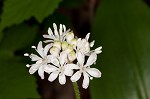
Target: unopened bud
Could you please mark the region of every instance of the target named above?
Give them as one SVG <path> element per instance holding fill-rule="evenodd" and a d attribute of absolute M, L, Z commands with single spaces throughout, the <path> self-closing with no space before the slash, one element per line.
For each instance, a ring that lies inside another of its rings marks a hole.
<path fill-rule="evenodd" d="M 73 51 L 72 51 L 68 54 L 68 58 L 70 62 L 74 61 L 76 58 L 76 53 Z"/>
<path fill-rule="evenodd" d="M 65 41 L 63 41 L 62 44 L 62 50 L 64 50 L 68 47 L 68 43 Z"/>
<path fill-rule="evenodd" d="M 70 42 L 74 37 L 74 33 L 72 32 L 68 32 L 66 36 L 66 39 L 69 44 Z"/>
<path fill-rule="evenodd" d="M 61 42 L 59 41 L 55 41 L 53 45 L 54 46 L 58 48 L 59 49 L 61 49 Z"/>
<path fill-rule="evenodd" d="M 77 39 L 73 38 L 70 43 L 70 46 L 71 44 L 74 48 L 77 44 Z"/>
<path fill-rule="evenodd" d="M 73 47 L 71 45 L 67 45 L 69 46 L 64 50 L 68 53 L 71 53 L 69 52 L 73 51 Z"/>
<path fill-rule="evenodd" d="M 57 57 L 59 54 L 60 50 L 56 47 L 55 46 L 51 48 L 50 51 L 51 54 Z"/>

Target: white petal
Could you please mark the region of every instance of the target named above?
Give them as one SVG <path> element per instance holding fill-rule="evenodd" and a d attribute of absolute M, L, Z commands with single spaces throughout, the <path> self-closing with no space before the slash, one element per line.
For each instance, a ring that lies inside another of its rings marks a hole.
<path fill-rule="evenodd" d="M 60 57 L 59 61 L 62 67 L 62 64 L 63 66 L 65 62 L 66 64 L 67 57 L 67 53 L 65 52 L 61 52 L 60 55 Z"/>
<path fill-rule="evenodd" d="M 78 38 L 77 41 L 77 47 L 80 48 L 82 44 L 81 45 L 82 41 L 81 43 L 81 38 Z"/>
<path fill-rule="evenodd" d="M 47 58 L 47 63 L 51 63 L 52 55 L 48 55 Z"/>
<path fill-rule="evenodd" d="M 36 64 L 40 64 L 44 61 L 41 59 L 37 61 Z"/>
<path fill-rule="evenodd" d="M 98 69 L 94 68 L 87 68 L 86 71 L 92 76 L 97 78 L 101 77 L 101 73 Z"/>
<path fill-rule="evenodd" d="M 44 51 L 44 52 L 45 57 L 52 46 L 52 44 L 49 44 L 45 46 Z"/>
<path fill-rule="evenodd" d="M 62 75 L 59 75 L 59 82 L 62 86 L 63 85 L 66 83 L 66 78 L 64 74 L 60 74 Z"/>
<path fill-rule="evenodd" d="M 50 73 L 56 71 L 58 68 L 52 65 L 47 65 L 44 69 L 45 72 Z"/>
<path fill-rule="evenodd" d="M 54 22 L 53 24 L 54 32 L 56 37 L 59 38 L 58 29 L 57 31 L 57 26 Z"/>
<path fill-rule="evenodd" d="M 44 43 L 50 43 L 54 42 L 54 40 L 45 40 Z"/>
<path fill-rule="evenodd" d="M 90 33 L 88 33 L 85 38 L 88 42 L 90 35 Z"/>
<path fill-rule="evenodd" d="M 53 33 L 51 29 L 52 28 L 48 28 L 48 33 L 50 36 L 54 34 Z"/>
<path fill-rule="evenodd" d="M 84 72 L 83 74 L 84 78 L 83 80 L 82 87 L 85 89 L 87 89 L 89 85 L 89 78 L 88 74 Z"/>
<path fill-rule="evenodd" d="M 38 56 L 34 54 L 32 54 L 28 57 L 30 57 L 32 61 L 37 61 L 43 59 Z"/>
<path fill-rule="evenodd" d="M 79 71 L 78 71 L 71 77 L 71 81 L 74 82 L 78 81 L 79 80 L 81 76 L 81 72 Z"/>
<path fill-rule="evenodd" d="M 90 47 L 93 47 L 95 42 L 96 41 L 92 41 L 90 44 Z"/>
<path fill-rule="evenodd" d="M 42 42 L 41 40 L 38 44 L 37 48 L 37 52 L 41 55 L 42 58 L 43 56 L 43 49 Z"/>
<path fill-rule="evenodd" d="M 98 56 L 94 53 L 92 53 L 89 57 L 86 64 L 85 63 L 85 67 L 92 65 L 95 61 L 96 63 L 97 57 Z"/>
<path fill-rule="evenodd" d="M 60 66 L 59 63 L 58 59 L 54 56 L 53 55 L 49 55 L 49 58 L 48 58 L 51 62 L 52 64 L 58 67 Z"/>
<path fill-rule="evenodd" d="M 78 52 L 77 55 L 77 60 L 80 65 L 83 65 L 85 60 L 85 56 L 80 52 Z"/>
<path fill-rule="evenodd" d="M 102 52 L 101 48 L 102 50 L 102 46 L 99 47 L 95 49 L 95 53 L 98 54 Z"/>
<path fill-rule="evenodd" d="M 75 64 L 66 64 L 65 67 L 67 69 L 79 69 L 79 66 Z"/>
<path fill-rule="evenodd" d="M 32 74 L 33 74 L 39 69 L 40 65 L 36 64 L 35 64 L 31 65 L 31 66 L 29 70 L 29 73 Z"/>
<path fill-rule="evenodd" d="M 43 35 L 44 39 L 45 38 L 51 39 L 51 36 L 49 35 Z"/>
<path fill-rule="evenodd" d="M 66 32 L 66 26 L 64 24 L 63 27 L 64 32 Z"/>
<path fill-rule="evenodd" d="M 55 80 L 58 76 L 59 72 L 57 71 L 53 72 L 52 72 L 49 77 L 48 80 L 51 82 Z"/>
<path fill-rule="evenodd" d="M 38 73 L 42 80 L 43 78 L 44 80 L 44 67 L 42 66 L 40 66 L 39 70 L 38 68 Z"/>
<path fill-rule="evenodd" d="M 65 69 L 64 72 L 65 75 L 68 76 L 72 76 L 73 72 L 73 70 Z"/>
<path fill-rule="evenodd" d="M 60 24 L 59 32 L 61 36 L 62 34 L 62 24 Z"/>

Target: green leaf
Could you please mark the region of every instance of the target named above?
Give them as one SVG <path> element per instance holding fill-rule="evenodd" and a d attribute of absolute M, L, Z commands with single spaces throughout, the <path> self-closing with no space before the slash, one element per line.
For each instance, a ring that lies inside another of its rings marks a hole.
<path fill-rule="evenodd" d="M 21 24 L 23 25 L 15 26 L 9 28 L 5 31 L 3 32 L 5 33 L 1 43 L 0 46 L 0 79 L 1 77 L 0 84 L 0 99 L 34 99 L 39 98 L 36 88 L 35 78 L 34 77 L 29 75 L 28 70 L 23 62 L 19 61 L 22 59 L 20 57 L 14 56 L 14 52 L 23 48 L 30 44 L 34 39 L 36 35 L 37 31 L 37 26 L 29 26 L 26 24 Z"/>
<path fill-rule="evenodd" d="M 9 28 L 5 31 L 4 32 L 4 36 L 0 45 L 0 49 L 7 50 L 15 51 L 16 50 L 21 49 L 31 44 L 35 38 L 35 37 L 38 32 L 37 30 L 38 30 L 37 26 L 30 26 L 26 24 L 21 24 L 23 25 L 14 26 L 10 28 Z"/>
<path fill-rule="evenodd" d="M 102 73 L 102 77 L 99 79 L 94 79 L 91 84 L 92 99 L 150 99 L 150 10 L 146 4 L 141 0 L 103 0 L 103 1 L 97 11 L 96 16 L 93 27 L 93 37 L 96 41 L 96 46 L 103 46 L 103 51 L 101 55 L 99 55 L 96 66 L 100 69 Z"/>
<path fill-rule="evenodd" d="M 1 69 L 0 76 L 1 80 L 0 81 L 0 99 L 38 99 L 39 97 L 38 92 L 37 94 L 36 87 L 35 78 L 29 74 L 25 66 L 25 64 L 18 62 L 15 60 L 15 57 L 10 60 L 4 61 L 0 61 L 0 71 Z"/>
<path fill-rule="evenodd" d="M 60 3 L 61 0 L 42 0 L 44 1 L 38 0 L 22 0 L 24 1 L 18 0 L 5 0 L 3 8 L 3 12 L 1 18 L 1 29 L 5 29 L 3 28 L 8 27 L 15 24 L 19 24 L 23 22 L 25 20 L 27 20 L 31 18 L 31 17 L 35 17 L 39 22 L 42 22 L 44 18 L 45 18 L 49 15 L 53 13 L 53 11 L 57 8 L 59 3 Z"/>

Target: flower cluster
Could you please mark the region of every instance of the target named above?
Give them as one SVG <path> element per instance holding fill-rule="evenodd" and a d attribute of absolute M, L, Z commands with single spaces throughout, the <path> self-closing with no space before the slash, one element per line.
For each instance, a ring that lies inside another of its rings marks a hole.
<path fill-rule="evenodd" d="M 29 72 L 30 74 L 34 74 L 37 71 L 42 80 L 43 78 L 44 80 L 44 72 L 48 73 L 50 75 L 49 76 L 48 80 L 51 82 L 55 80 L 58 76 L 59 83 L 63 85 L 64 84 L 66 83 L 66 76 L 70 76 L 71 81 L 74 82 L 78 81 L 81 78 L 82 74 L 84 78 L 83 81 L 82 87 L 86 89 L 87 87 L 88 89 L 90 78 L 92 81 L 93 77 L 99 78 L 100 76 L 101 78 L 101 73 L 98 69 L 94 68 L 91 67 L 91 65 L 95 64 L 97 59 L 97 54 L 101 53 L 102 51 L 101 52 L 102 47 L 99 47 L 94 50 L 91 50 L 91 49 L 94 45 L 94 41 L 90 42 L 88 41 L 90 36 L 90 33 L 87 34 L 85 38 L 82 39 L 82 38 L 75 37 L 74 33 L 68 29 L 69 30 L 66 30 L 66 26 L 61 24 L 60 25 L 58 30 L 56 23 L 53 23 L 53 32 L 51 28 L 48 29 L 48 33 L 47 35 L 43 35 L 43 37 L 47 39 L 44 42 L 46 46 L 43 47 L 42 41 L 39 42 L 37 46 L 38 47 L 32 46 L 32 48 L 36 50 L 39 55 L 25 53 L 24 56 L 28 56 L 32 59 L 30 60 L 36 62 L 33 64 L 28 64 L 25 66 L 30 67 Z"/>

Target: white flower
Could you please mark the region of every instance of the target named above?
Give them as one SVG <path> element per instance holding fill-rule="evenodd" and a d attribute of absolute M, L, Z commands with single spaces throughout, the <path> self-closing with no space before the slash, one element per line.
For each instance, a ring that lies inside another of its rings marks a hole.
<path fill-rule="evenodd" d="M 57 25 L 54 23 L 53 22 L 54 34 L 53 32 L 50 27 L 49 29 L 48 27 L 48 35 L 43 35 L 44 38 L 47 38 L 51 40 L 46 40 L 43 42 L 47 43 L 51 42 L 49 43 L 56 41 L 54 40 L 59 40 L 61 42 L 65 40 L 66 33 L 70 31 L 68 30 L 66 30 L 66 26 L 61 24 L 60 25 L 59 30 L 58 32 Z"/>
<path fill-rule="evenodd" d="M 53 31 L 50 27 L 48 30 L 48 34 L 42 36 L 48 40 L 43 41 L 48 44 L 43 48 L 42 43 L 42 41 L 39 42 L 37 48 L 35 46 L 31 46 L 38 52 L 39 55 L 25 53 L 24 56 L 28 56 L 32 59 L 30 60 L 35 62 L 35 63 L 30 65 L 28 64 L 25 66 L 30 67 L 29 72 L 30 74 L 34 74 L 37 71 L 42 80 L 43 78 L 44 80 L 44 72 L 48 73 L 50 75 L 49 76 L 48 80 L 51 82 L 58 78 L 60 84 L 62 85 L 66 83 L 66 76 L 71 76 L 71 81 L 74 82 L 78 81 L 83 74 L 83 78 L 84 76 L 82 87 L 86 89 L 89 85 L 90 79 L 92 80 L 94 76 L 95 77 L 97 78 L 101 77 L 101 73 L 98 69 L 89 67 L 91 66 L 91 65 L 96 63 L 97 58 L 97 54 L 101 53 L 102 51 L 102 47 L 101 46 L 93 50 L 90 49 L 94 46 L 95 41 L 89 42 L 90 33 L 87 34 L 85 38 L 82 39 L 75 36 L 73 32 L 69 30 L 66 30 L 66 26 L 61 24 L 60 24 L 58 29 L 57 26 L 54 22 L 53 25 Z M 87 62 L 85 62 L 85 57 L 88 57 Z M 77 61 L 77 65 L 73 63 Z M 74 74 L 72 73 L 75 72 Z"/>
<path fill-rule="evenodd" d="M 82 53 L 82 54 L 86 54 L 90 52 L 90 47 L 89 42 L 85 39 L 81 39 L 80 37 L 77 41 L 77 53 L 78 51 Z"/>
<path fill-rule="evenodd" d="M 51 56 L 47 55 L 48 51 L 52 46 L 52 44 L 50 44 L 46 45 L 43 49 L 42 42 L 41 41 L 38 43 L 37 50 L 36 47 L 34 46 L 31 47 L 36 49 L 35 50 L 39 53 L 38 54 L 41 56 L 38 56 L 34 54 L 30 54 L 30 55 L 26 53 L 26 54 L 23 55 L 25 56 L 29 56 L 31 59 L 31 61 L 35 61 L 37 63 L 30 65 L 28 64 L 25 66 L 30 67 L 29 72 L 30 74 L 34 74 L 38 69 L 38 73 L 42 80 L 43 78 L 44 80 L 44 72 L 45 66 L 46 68 L 49 62 L 50 64 L 50 57 Z"/>
<path fill-rule="evenodd" d="M 90 43 L 88 42 L 90 35 L 90 33 L 88 33 L 84 39 L 79 38 L 77 41 L 77 47 L 76 51 L 79 52 L 80 52 L 85 55 L 88 56 L 92 54 L 92 53 L 99 54 L 103 51 L 101 49 L 103 48 L 101 46 L 97 48 L 94 50 L 90 50 L 92 46 L 93 48 L 95 41 L 93 41 Z"/>
<path fill-rule="evenodd" d="M 78 61 L 77 65 L 75 64 L 67 64 L 66 67 L 68 70 L 71 69 L 77 69 L 78 71 L 71 77 L 71 81 L 74 82 L 75 82 L 79 80 L 82 74 L 83 74 L 84 77 L 82 87 L 86 89 L 87 87 L 88 89 L 89 83 L 89 78 L 92 79 L 92 77 L 96 77 L 97 78 L 101 77 L 101 73 L 98 69 L 94 68 L 90 68 L 90 67 L 94 62 L 95 64 L 96 58 L 97 60 L 97 55 L 94 53 L 90 55 L 85 65 L 84 66 L 85 57 L 82 53 L 78 52 L 77 55 L 77 61 Z"/>
<path fill-rule="evenodd" d="M 50 66 L 46 68 L 46 72 L 50 74 L 49 78 L 47 79 L 51 82 L 54 81 L 58 76 L 59 79 L 59 83 L 62 85 L 66 83 L 66 76 L 72 76 L 73 72 L 74 71 L 70 69 L 66 69 L 65 64 L 66 66 L 67 60 L 67 53 L 65 52 L 61 52 L 59 57 L 54 57 L 56 56 L 51 55 L 51 61 L 52 65 L 48 65 Z"/>

